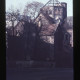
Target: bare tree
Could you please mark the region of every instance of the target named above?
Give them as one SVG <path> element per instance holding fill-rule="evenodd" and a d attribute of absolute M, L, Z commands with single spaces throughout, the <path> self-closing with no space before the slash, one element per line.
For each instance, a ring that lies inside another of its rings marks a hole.
<path fill-rule="evenodd" d="M 31 16 L 32 20 L 33 18 L 34 20 L 37 15 L 40 9 L 43 5 L 43 3 L 38 2 L 34 1 L 30 3 L 27 3 L 25 8 L 24 11 L 24 15 Z"/>
<path fill-rule="evenodd" d="M 15 27 L 14 22 L 17 21 L 18 21 L 18 17 L 20 14 L 20 13 L 19 9 L 14 10 L 13 7 L 12 5 L 10 9 L 9 10 L 9 11 L 6 12 L 6 27 L 8 22 L 9 23 L 10 23 L 12 24 L 10 25 L 10 24 L 7 26 L 11 26 L 11 28 L 12 26 L 12 33 L 14 36 L 14 25 Z"/>

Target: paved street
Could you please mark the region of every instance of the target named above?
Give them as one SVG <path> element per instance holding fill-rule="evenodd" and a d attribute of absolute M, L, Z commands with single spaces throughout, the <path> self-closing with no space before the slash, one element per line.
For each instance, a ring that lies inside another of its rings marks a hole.
<path fill-rule="evenodd" d="M 11 70 L 13 69 L 9 70 L 11 69 L 7 70 L 6 76 L 6 80 L 73 80 L 73 69 L 67 68 L 62 69 L 64 68 L 61 69 L 61 68 L 50 69 L 52 68 L 33 68 L 29 69 L 31 68 L 27 69 L 26 68 L 22 70 L 21 69 L 19 70 Z"/>

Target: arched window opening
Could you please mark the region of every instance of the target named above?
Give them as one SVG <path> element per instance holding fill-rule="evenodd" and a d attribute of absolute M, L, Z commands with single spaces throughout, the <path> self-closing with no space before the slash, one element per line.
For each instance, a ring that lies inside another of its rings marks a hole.
<path fill-rule="evenodd" d="M 64 38 L 64 45 L 68 45 L 70 41 L 70 37 L 68 33 L 65 33 Z"/>

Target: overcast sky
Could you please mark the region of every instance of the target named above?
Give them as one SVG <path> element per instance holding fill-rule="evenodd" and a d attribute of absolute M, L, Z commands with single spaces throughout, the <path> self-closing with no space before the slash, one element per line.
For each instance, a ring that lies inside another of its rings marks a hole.
<path fill-rule="evenodd" d="M 38 1 L 39 2 L 43 2 L 41 3 L 45 4 L 50 0 L 6 0 L 6 4 L 5 2 L 6 8 L 6 12 L 11 6 L 11 5 L 15 8 L 20 9 L 20 10 L 22 13 L 24 9 L 27 2 Z M 73 0 L 57 0 L 61 2 L 66 2 L 67 4 L 67 16 L 73 16 Z"/>

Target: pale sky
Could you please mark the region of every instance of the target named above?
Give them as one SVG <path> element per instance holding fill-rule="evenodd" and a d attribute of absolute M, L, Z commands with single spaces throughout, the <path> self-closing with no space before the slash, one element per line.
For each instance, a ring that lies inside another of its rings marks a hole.
<path fill-rule="evenodd" d="M 20 10 L 22 13 L 24 9 L 27 2 L 38 1 L 39 2 L 43 2 L 41 3 L 45 4 L 50 0 L 6 0 L 5 4 L 6 6 L 5 5 L 6 9 L 6 12 L 11 6 L 12 5 L 15 9 L 17 9 L 15 8 L 20 9 Z M 67 4 L 67 16 L 73 16 L 73 0 L 57 0 L 60 2 L 66 2 Z"/>

